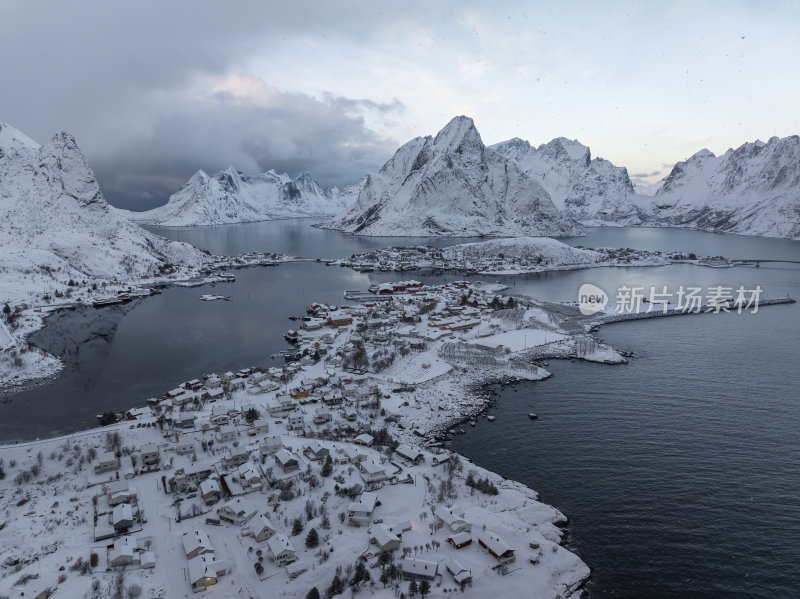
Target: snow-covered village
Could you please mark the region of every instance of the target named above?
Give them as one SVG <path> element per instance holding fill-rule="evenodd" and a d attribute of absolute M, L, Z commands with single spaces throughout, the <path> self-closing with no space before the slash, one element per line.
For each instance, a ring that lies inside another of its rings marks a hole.
<path fill-rule="evenodd" d="M 799 3 L 598 3 L 487 2 L 241 1 L 225 8 L 208 0 L 116 3 L 4 1 L 0 10 L 0 599 L 598 599 L 800 597 L 800 412 L 797 343 L 800 331 L 800 141 L 797 105 L 800 10 Z"/>
<path fill-rule="evenodd" d="M 560 545 L 566 518 L 554 508 L 539 502 L 536 492 L 485 470 L 430 440 L 435 433 L 455 434 L 478 418 L 492 418 L 471 387 L 483 377 L 544 379 L 548 371 L 521 358 L 526 351 L 567 342 L 554 317 L 540 307 L 520 305 L 494 287 L 458 282 L 431 288 L 413 281 L 394 284 L 394 292 L 348 307 L 311 304 L 299 327 L 285 334 L 298 358 L 282 366 L 200 376 L 149 400 L 149 406 L 104 416 L 107 427 L 57 439 L 22 444 L 4 450 L 0 491 L 3 538 L 0 554 L 6 590 L 36 597 L 62 588 L 66 597 L 101 592 L 108 588 L 140 589 L 147 596 L 182 597 L 215 586 L 241 596 L 304 597 L 312 588 L 335 595 L 347 588 L 376 597 L 431 593 L 484 597 L 500 590 L 508 595 L 567 596 L 582 584 L 590 570 L 578 557 Z M 622 359 L 617 353 L 584 344 L 579 346 L 599 359 Z"/>

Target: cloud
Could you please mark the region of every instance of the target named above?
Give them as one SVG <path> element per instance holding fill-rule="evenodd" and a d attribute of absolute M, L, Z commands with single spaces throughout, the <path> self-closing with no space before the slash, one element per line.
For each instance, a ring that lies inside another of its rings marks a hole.
<path fill-rule="evenodd" d="M 272 169 L 295 176 L 305 170 L 325 186 L 350 184 L 379 167 L 397 147 L 397 141 L 382 137 L 367 127 L 357 109 L 366 101 L 327 95 L 324 101 L 305 94 L 282 92 L 255 78 L 238 75 L 213 85 L 211 92 L 204 97 L 167 101 L 163 98 L 146 110 L 151 127 L 134 132 L 122 132 L 114 150 L 94 160 L 93 165 L 107 199 L 114 205 L 140 210 L 159 206 L 199 168 L 213 173 L 230 165 L 252 174 Z M 352 107 L 351 115 L 342 110 L 343 105 Z M 398 104 L 390 109 L 401 110 L 403 105 Z"/>
<path fill-rule="evenodd" d="M 656 176 L 660 175 L 662 171 L 660 170 L 656 170 L 651 172 L 635 173 L 630 175 L 631 177 L 638 178 L 647 178 Z"/>

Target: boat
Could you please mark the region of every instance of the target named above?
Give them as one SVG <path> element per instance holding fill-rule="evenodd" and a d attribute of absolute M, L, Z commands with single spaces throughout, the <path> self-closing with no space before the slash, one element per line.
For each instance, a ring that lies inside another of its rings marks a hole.
<path fill-rule="evenodd" d="M 299 338 L 298 333 L 292 329 L 289 329 L 286 334 L 285 332 L 284 338 L 290 343 L 295 344 L 298 342 Z"/>
<path fill-rule="evenodd" d="M 537 414 L 533 413 L 529 413 L 528 415 L 531 420 L 534 420 L 538 418 Z"/>
<path fill-rule="evenodd" d="M 460 433 L 458 434 L 466 434 L 466 431 L 462 428 L 460 428 L 458 432 Z"/>
<path fill-rule="evenodd" d="M 488 417 L 487 415 L 487 420 L 491 422 L 495 421 L 495 416 L 491 415 L 489 415 Z"/>
<path fill-rule="evenodd" d="M 474 420 L 470 420 L 469 424 L 474 427 L 475 425 L 476 427 L 476 421 Z"/>

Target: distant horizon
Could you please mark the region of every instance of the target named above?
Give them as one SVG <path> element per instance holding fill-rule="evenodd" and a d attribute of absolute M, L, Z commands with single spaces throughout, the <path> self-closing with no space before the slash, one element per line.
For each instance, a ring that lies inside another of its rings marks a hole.
<path fill-rule="evenodd" d="M 291 5 L 244 1 L 223 17 L 186 0 L 161 5 L 148 1 L 120 6 L 81 0 L 47 6 L 47 19 L 35 3 L 2 3 L 0 18 L 12 25 L 0 40 L 0 71 L 5 75 L 0 117 L 37 140 L 64 129 L 76 136 L 112 204 L 140 210 L 160 205 L 198 169 L 213 173 L 230 164 L 247 173 L 267 171 L 310 172 L 321 185 L 342 187 L 377 169 L 405 140 L 438 130 L 453 114 L 467 114 L 475 119 L 486 145 L 519 136 L 537 146 L 557 137 L 576 139 L 613 164 L 627 167 L 633 183 L 652 184 L 667 175 L 674 164 L 705 147 L 718 155 L 745 142 L 800 133 L 800 115 L 795 107 L 800 88 L 793 57 L 800 55 L 800 4 L 783 0 L 757 6 L 744 1 L 695 3 L 678 1 L 658 5 L 618 1 L 599 5 L 580 1 L 563 7 L 537 2 L 511 2 L 489 7 L 474 1 L 411 2 L 398 6 L 347 0 L 333 5 L 301 0 Z"/>

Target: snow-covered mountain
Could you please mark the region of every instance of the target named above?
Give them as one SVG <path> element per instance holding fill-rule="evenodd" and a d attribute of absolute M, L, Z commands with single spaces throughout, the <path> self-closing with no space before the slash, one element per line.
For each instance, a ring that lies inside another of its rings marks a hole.
<path fill-rule="evenodd" d="M 713 231 L 800 239 L 800 137 L 795 135 L 783 138 L 773 137 L 766 143 L 759 141 L 745 144 L 718 157 L 706 149 L 698 152 L 685 161 L 677 163 L 654 195 L 652 224 L 690 227 Z"/>
<path fill-rule="evenodd" d="M 515 160 L 506 157 L 504 152 L 484 145 L 472 119 L 460 115 L 449 122 L 436 136 L 418 137 L 401 146 L 390 160 L 376 173 L 368 175 L 355 203 L 349 210 L 327 223 L 326 227 L 364 235 L 383 236 L 479 236 L 566 235 L 581 232 L 576 223 L 564 217 L 554 204 L 547 190 Z"/>
<path fill-rule="evenodd" d="M 145 212 L 120 211 L 134 222 L 167 226 L 189 226 L 237 223 L 296 217 L 329 217 L 347 208 L 354 201 L 357 191 L 354 187 L 341 190 L 335 187 L 324 189 L 305 172 L 293 180 L 287 174 L 277 174 L 273 170 L 254 176 L 249 176 L 230 167 L 211 177 L 201 170 L 197 171 L 180 190 L 171 196 L 167 204 Z"/>
<path fill-rule="evenodd" d="M 72 136 L 62 131 L 43 147 L 10 126 L 0 123 L 0 288 L 4 299 L 22 298 L 36 291 L 66 284 L 69 280 L 116 279 L 120 281 L 133 281 L 149 277 L 167 265 L 194 267 L 203 263 L 205 254 L 188 244 L 169 241 L 148 232 L 121 216 L 106 203 L 93 173 Z"/>
<path fill-rule="evenodd" d="M 538 147 L 531 146 L 529 142 L 516 138 L 490 146 L 490 150 L 501 155 L 509 161 L 513 160 L 527 174 L 536 180 L 548 193 L 555 206 L 566 216 L 584 225 L 625 224 L 640 224 L 644 215 L 642 206 L 647 200 L 636 194 L 626 168 L 616 166 L 602 158 L 592 158 L 590 149 L 577 141 L 560 137 Z"/>
<path fill-rule="evenodd" d="M 637 224 L 641 222 L 643 198 L 635 194 L 626 170 L 599 158 L 592 159 L 589 148 L 576 141 L 558 138 L 537 148 L 518 138 L 485 147 L 470 117 L 455 117 L 436 137 L 418 137 L 403 145 L 379 172 L 369 175 L 352 208 L 324 226 L 363 235 L 454 236 L 494 235 L 498 236 L 545 235 L 567 235 L 581 232 L 578 224 Z"/>

